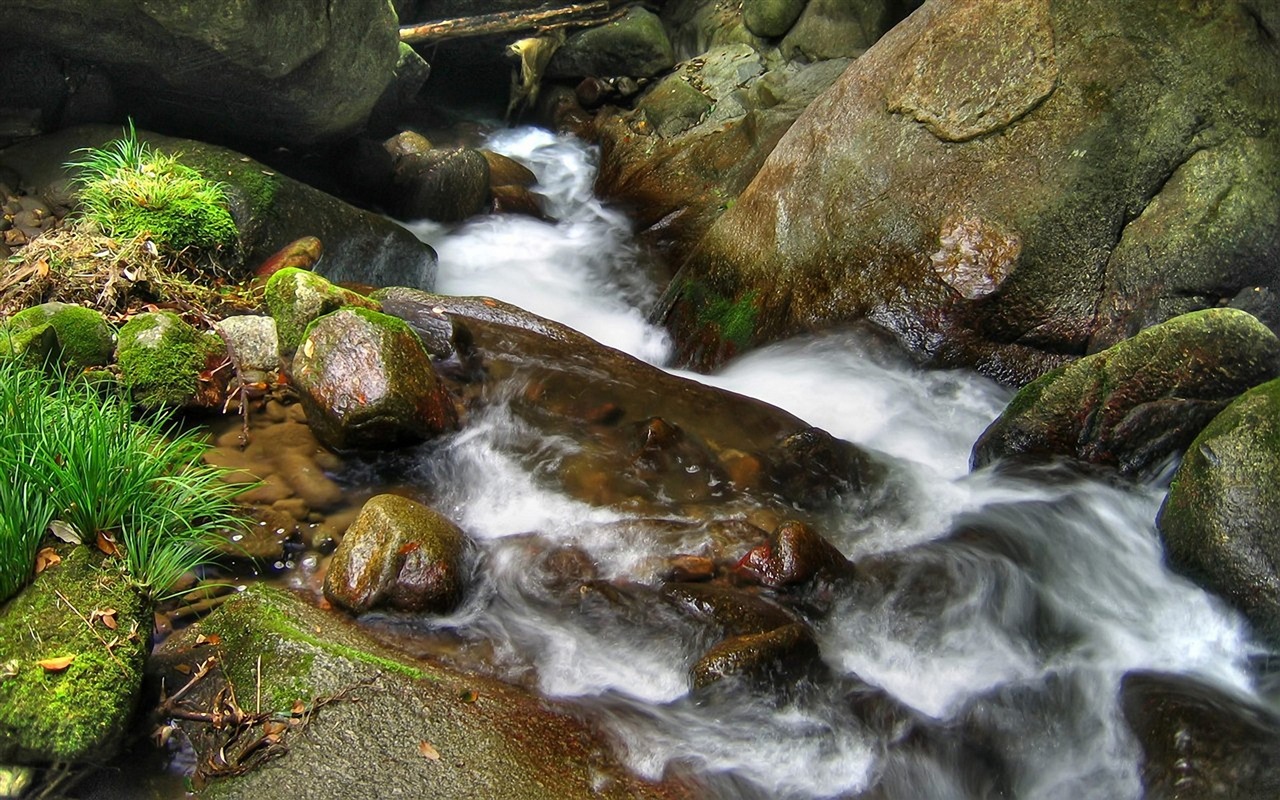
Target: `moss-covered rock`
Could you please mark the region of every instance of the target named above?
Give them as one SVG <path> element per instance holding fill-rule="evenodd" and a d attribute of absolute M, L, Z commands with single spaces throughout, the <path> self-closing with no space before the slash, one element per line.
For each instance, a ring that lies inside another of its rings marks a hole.
<path fill-rule="evenodd" d="M 138 699 L 152 622 L 149 610 L 114 562 L 86 546 L 58 545 L 61 562 L 44 569 L 26 589 L 0 607 L 0 763 L 104 762 L 120 744 Z M 61 670 L 40 664 L 73 656 Z M 104 623 L 103 613 L 109 611 L 114 629 Z"/>
<path fill-rule="evenodd" d="M 331 561 L 324 585 L 324 594 L 331 602 L 358 614 L 383 604 L 401 610 L 448 613 L 460 602 L 463 590 L 463 562 L 465 535 L 454 523 L 433 509 L 399 495 L 383 494 L 369 499 L 345 534 Z"/>
<path fill-rule="evenodd" d="M 47 323 L 29 326 L 23 330 L 15 331 L 7 327 L 0 328 L 0 357 L 18 359 L 25 365 L 38 368 L 56 360 L 59 350 L 57 333 L 53 327 Z"/>
<path fill-rule="evenodd" d="M 139 130 L 138 140 L 160 152 L 179 155 L 179 162 L 209 180 L 222 184 L 231 218 L 239 234 L 235 246 L 218 253 L 219 268 L 244 276 L 289 243 L 312 236 L 323 242 L 323 257 L 317 269 L 333 280 L 381 286 L 402 285 L 429 289 L 435 281 L 435 252 L 406 229 L 382 216 L 353 206 L 319 190 L 281 174 L 262 163 L 233 150 L 199 141 L 170 137 Z M 0 165 L 18 171 L 25 184 L 48 194 L 50 187 L 64 186 L 69 173 L 65 165 L 81 156 L 80 148 L 99 147 L 121 135 L 118 126 L 84 125 L 28 140 L 0 152 Z"/>
<path fill-rule="evenodd" d="M 806 7 L 806 0 L 744 0 L 742 7 L 743 21 L 747 29 L 758 36 L 769 38 L 775 38 L 783 36 L 797 20 Z"/>
<path fill-rule="evenodd" d="M 351 797 L 429 796 L 435 798 L 517 797 L 532 800 L 573 800 L 577 798 L 669 798 L 690 796 L 694 792 L 674 783 L 651 785 L 625 773 L 583 723 L 549 708 L 547 702 L 500 682 L 409 659 L 374 642 L 338 614 L 321 612 L 284 593 L 258 586 L 243 593 L 195 625 L 168 639 L 153 660 L 154 670 L 171 686 L 186 683 L 191 669 L 216 652 L 204 642 L 216 634 L 221 667 L 196 686 L 186 703 L 201 708 L 230 683 L 245 704 L 261 685 L 262 708 L 288 716 L 296 700 L 308 705 L 318 698 L 342 696 L 308 719 L 304 728 L 283 732 L 288 753 L 240 776 L 212 783 L 201 795 L 213 798 L 248 797 L 269 800 L 295 798 L 303 785 L 310 800 L 345 800 Z M 208 725 L 176 720 L 193 742 L 200 763 L 221 750 L 230 761 L 261 734 L 261 727 L 232 742 Z"/>
<path fill-rule="evenodd" d="M 276 324 L 280 355 L 291 358 L 301 342 L 308 325 L 323 315 L 347 306 L 377 310 L 381 307 L 379 303 L 355 292 L 336 286 L 317 274 L 303 269 L 288 267 L 273 273 L 267 284 L 264 298 L 268 309 Z"/>
<path fill-rule="evenodd" d="M 420 339 L 403 320 L 363 308 L 347 307 L 321 317 L 308 327 L 292 363 L 291 380 L 299 393 L 311 427 L 322 442 L 336 449 L 395 446 L 429 439 L 455 427 L 458 419 L 452 401 L 440 382 Z"/>
<path fill-rule="evenodd" d="M 110 364 L 115 348 L 116 332 L 100 312 L 73 304 L 51 302 L 25 309 L 9 319 L 0 333 L 0 353 L 7 347 L 12 347 L 12 352 L 29 352 L 34 345 L 39 350 L 44 349 L 38 343 L 43 332 L 26 333 L 47 324 L 56 334 L 58 359 L 62 365 L 77 371 L 90 367 Z M 6 343 L 6 334 L 13 334 L 12 344 Z"/>
<path fill-rule="evenodd" d="M 1112 468 L 1128 476 L 1145 474 L 1182 451 L 1208 422 L 1241 392 L 1280 375 L 1280 340 L 1254 317 L 1236 309 L 1222 308 L 1190 313 L 1150 328 L 1106 350 L 1053 370 L 1024 387 L 975 443 L 971 462 L 977 468 L 1002 458 L 1045 460 L 1061 457 Z"/>
<path fill-rule="evenodd" d="M 216 335 L 202 334 L 169 310 L 139 314 L 130 319 L 120 330 L 117 359 L 123 383 L 135 402 L 145 408 L 177 408 L 194 401 L 199 389 L 199 376 L 207 367 L 209 360 L 220 351 L 220 341 Z"/>
<path fill-rule="evenodd" d="M 1257 630 L 1273 643 L 1280 643 L 1280 522 L 1280 380 L 1273 380 L 1244 393 L 1208 424 L 1191 444 L 1174 478 L 1157 520 L 1170 565 L 1243 612 Z"/>
<path fill-rule="evenodd" d="M 573 34 L 555 53 L 547 67 L 547 78 L 580 78 L 588 76 L 613 77 L 617 76 L 646 77 L 655 76 L 675 65 L 674 51 L 661 22 L 657 15 L 641 7 L 631 7 L 620 19 Z"/>

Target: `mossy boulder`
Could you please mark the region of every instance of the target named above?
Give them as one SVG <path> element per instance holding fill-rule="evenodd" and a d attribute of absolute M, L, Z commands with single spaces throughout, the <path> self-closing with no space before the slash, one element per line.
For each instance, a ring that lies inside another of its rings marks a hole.
<path fill-rule="evenodd" d="M 291 377 L 316 437 L 333 449 L 390 447 L 430 439 L 456 427 L 457 417 L 452 401 L 437 377 L 421 341 L 403 320 L 366 309 L 347 307 L 322 317 L 309 325 L 292 364 Z"/>
<path fill-rule="evenodd" d="M 16 353 L 22 352 L 34 355 L 45 349 L 40 342 L 45 333 L 37 329 L 47 325 L 52 329 L 56 338 L 57 362 L 70 369 L 79 371 L 89 367 L 106 365 L 111 362 L 116 342 L 116 332 L 99 311 L 72 304 L 51 302 L 26 309 L 12 316 L 0 330 L 0 352 L 7 348 Z"/>
<path fill-rule="evenodd" d="M 38 368 L 52 362 L 56 362 L 59 351 L 57 331 L 47 323 L 42 323 L 17 331 L 7 328 L 0 329 L 0 357 L 18 359 L 25 365 Z"/>
<path fill-rule="evenodd" d="M 463 590 L 465 535 L 455 524 L 435 510 L 407 498 L 383 493 L 369 499 L 344 535 L 330 562 L 324 585 L 325 596 L 334 604 L 359 614 L 381 605 L 405 611 L 448 613 L 461 601 Z"/>
<path fill-rule="evenodd" d="M 931 0 L 886 33 L 798 118 L 736 201 L 719 217 L 680 267 L 658 311 L 675 339 L 678 363 L 706 369 L 748 348 L 805 332 L 866 320 L 888 330 L 923 360 L 939 366 L 971 366 L 1007 384 L 1022 385 L 1064 362 L 1109 347 L 1145 328 L 1184 313 L 1228 304 L 1243 292 L 1280 290 L 1280 94 L 1280 57 L 1270 33 L 1280 27 L 1280 8 L 1216 1 L 1186 7 L 1161 0 Z M 710 303 L 738 302 L 751 297 L 757 316 L 747 345 L 727 339 L 706 312 Z"/>
<path fill-rule="evenodd" d="M 1244 614 L 1260 634 L 1274 644 L 1280 642 L 1280 520 L 1280 378 L 1245 392 L 1207 425 L 1193 441 L 1175 475 L 1157 521 L 1170 566 L 1221 597 Z"/>
<path fill-rule="evenodd" d="M 60 544 L 55 548 L 62 561 L 46 568 L 25 589 L 0 608 L 0 763 L 104 763 L 119 748 L 139 696 L 152 619 L 140 595 L 129 583 L 117 563 L 89 547 Z M 109 611 L 114 628 L 107 626 L 104 613 Z M 54 660 L 72 657 L 63 668 Z"/>
<path fill-rule="evenodd" d="M 178 408 L 193 402 L 200 388 L 200 375 L 223 349 L 217 335 L 201 333 L 173 312 L 159 311 L 135 315 L 120 329 L 117 360 L 123 384 L 137 404 L 145 408 Z"/>
<path fill-rule="evenodd" d="M 201 794 L 209 798 L 252 797 L 262 800 L 292 800 L 303 785 L 310 800 L 345 800 L 351 797 L 394 796 L 438 798 L 517 797 L 532 800 L 572 800 L 592 798 L 675 798 L 696 796 L 696 791 L 673 782 L 650 785 L 625 772 L 587 725 L 543 700 L 499 681 L 408 658 L 373 641 L 340 614 L 321 612 L 286 593 L 258 586 L 247 590 L 198 623 L 166 640 L 153 659 L 153 671 L 171 687 L 187 682 L 191 669 L 213 654 L 205 641 L 216 634 L 220 641 L 220 667 L 198 684 L 184 703 L 203 708 L 230 684 L 245 705 L 261 685 L 262 708 L 289 715 L 297 700 L 307 705 L 319 698 L 338 698 L 299 726 L 282 733 L 288 753 L 242 775 L 212 782 Z M 174 720 L 191 739 L 200 764 L 219 751 L 233 761 L 262 731 L 227 742 L 226 733 L 205 724 Z"/>
<path fill-rule="evenodd" d="M 806 0 L 744 0 L 742 7 L 743 21 L 747 29 L 756 35 L 767 38 L 775 38 L 783 36 L 797 20 L 806 7 Z"/>
<path fill-rule="evenodd" d="M 589 76 L 612 77 L 622 76 L 651 77 L 670 69 L 676 62 L 673 49 L 658 15 L 639 6 L 631 8 L 619 19 L 571 35 L 553 56 L 547 67 L 547 78 L 580 78 Z"/>
<path fill-rule="evenodd" d="M 1064 457 L 1115 469 L 1122 475 L 1139 476 L 1150 472 L 1185 449 L 1204 426 L 1239 393 L 1280 375 L 1280 340 L 1254 317 L 1236 309 L 1222 308 L 1190 313 L 1150 328 L 1110 348 L 1053 370 L 1024 387 L 975 443 L 972 460 L 975 469 L 999 459 L 1046 460 Z"/>
<path fill-rule="evenodd" d="M 314 272 L 288 266 L 274 273 L 267 283 L 264 294 L 265 303 L 276 325 L 279 353 L 286 358 L 293 357 L 309 324 L 323 315 L 347 306 L 376 310 L 381 308 L 379 303 L 360 294 L 337 286 Z"/>
<path fill-rule="evenodd" d="M 180 163 L 223 185 L 227 205 L 239 236 L 234 245 L 217 254 L 219 268 L 244 277 L 291 242 L 313 236 L 323 243 L 323 257 L 316 269 L 334 281 L 351 281 L 369 285 L 400 285 L 429 288 L 434 284 L 436 260 L 434 251 L 406 229 L 378 214 L 363 210 L 289 177 L 239 152 L 199 141 L 170 137 L 139 130 L 137 139 L 162 153 L 179 154 Z M 87 124 L 29 140 L 0 151 L 0 166 L 14 169 L 28 186 L 44 193 L 65 185 L 78 172 L 66 170 L 65 164 L 82 158 L 81 148 L 100 147 L 121 136 L 120 127 Z"/>

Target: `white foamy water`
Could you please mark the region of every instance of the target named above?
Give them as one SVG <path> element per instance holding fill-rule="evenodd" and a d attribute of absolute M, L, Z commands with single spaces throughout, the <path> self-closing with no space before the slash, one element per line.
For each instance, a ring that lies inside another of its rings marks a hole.
<path fill-rule="evenodd" d="M 1138 748 L 1120 716 L 1117 697 L 1121 676 L 1136 668 L 1185 673 L 1248 693 L 1251 646 L 1239 617 L 1164 567 L 1153 519 L 1162 496 L 1155 489 L 1112 487 L 1075 476 L 968 472 L 969 447 L 1007 401 L 1009 392 L 969 372 L 920 370 L 849 333 L 832 333 L 766 347 L 698 380 L 765 400 L 839 436 L 885 455 L 896 487 L 895 511 L 873 518 L 835 514 L 824 533 L 849 556 L 880 565 L 878 590 L 844 597 L 814 628 L 833 680 L 795 698 L 694 702 L 687 692 L 687 667 L 709 643 L 688 640 L 677 623 L 636 629 L 584 607 L 570 615 L 545 602 L 529 573 L 528 533 L 582 548 L 607 576 L 631 574 L 669 551 L 657 542 L 606 525 L 627 520 L 622 511 L 591 507 L 559 493 L 524 468 L 518 454 L 536 453 L 541 470 L 554 472 L 570 445 L 540 440 L 501 407 L 488 410 L 422 469 L 442 504 L 485 549 L 490 596 L 457 619 L 443 621 L 489 639 L 502 661 L 533 670 L 543 693 L 576 700 L 609 730 L 629 765 L 655 778 L 674 765 L 700 773 L 715 796 L 816 798 L 855 793 L 879 778 L 891 797 L 960 798 L 986 794 L 967 771 L 971 730 L 1005 767 L 1010 793 L 1024 798 L 1139 797 Z M 440 253 L 440 292 L 492 295 L 578 328 L 598 340 L 658 364 L 667 356 L 667 337 L 644 320 L 658 291 L 648 283 L 625 219 L 591 198 L 592 151 L 542 131 L 505 132 L 490 144 L 533 168 L 557 223 L 494 216 L 453 229 L 417 226 Z M 915 746 L 895 740 L 855 711 L 851 692 L 880 692 L 928 730 L 928 744 Z"/>
<path fill-rule="evenodd" d="M 512 215 L 477 218 L 456 228 L 429 222 L 414 223 L 408 227 L 437 250 L 439 260 L 436 290 L 447 295 L 484 295 L 511 302 L 540 315 L 559 321 L 611 346 L 648 361 L 663 361 L 670 347 L 666 333 L 646 323 L 645 314 L 659 293 L 646 273 L 642 254 L 631 237 L 631 225 L 624 215 L 599 203 L 591 194 L 595 171 L 593 153 L 577 144 L 543 130 L 526 128 L 499 133 L 487 143 L 487 149 L 512 157 L 529 167 L 539 179 L 534 191 L 546 198 L 545 212 L 554 222 Z"/>

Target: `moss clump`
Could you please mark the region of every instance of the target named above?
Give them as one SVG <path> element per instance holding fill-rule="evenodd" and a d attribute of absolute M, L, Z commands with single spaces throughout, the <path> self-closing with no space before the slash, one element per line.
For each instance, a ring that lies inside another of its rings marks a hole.
<path fill-rule="evenodd" d="M 197 392 L 199 375 L 215 350 L 214 344 L 172 312 L 163 311 L 136 315 L 120 330 L 118 363 L 123 383 L 137 403 L 145 408 L 179 407 L 191 401 Z"/>
<path fill-rule="evenodd" d="M 52 327 L 56 334 L 60 364 L 78 371 L 89 367 L 109 364 L 115 347 L 115 336 L 114 331 L 101 313 L 78 305 L 54 302 L 47 303 L 24 310 L 13 316 L 7 324 L 7 330 L 19 332 L 45 325 Z"/>
<path fill-rule="evenodd" d="M 751 292 L 736 300 L 716 295 L 709 297 L 699 313 L 700 322 L 713 324 L 718 328 L 721 338 L 733 344 L 739 349 L 744 349 L 750 344 L 755 332 L 758 310 L 756 306 L 756 292 Z"/>
<path fill-rule="evenodd" d="M 47 322 L 19 330 L 8 327 L 0 329 L 0 358 L 16 358 L 22 365 L 36 368 L 41 367 L 56 357 L 58 346 L 57 333 Z"/>
<path fill-rule="evenodd" d="M 0 763 L 101 761 L 111 755 L 119 744 L 138 698 L 150 619 L 145 617 L 144 601 L 121 572 L 103 566 L 104 557 L 85 546 L 59 545 L 62 562 L 43 571 L 29 587 L 0 609 L 0 747 Z M 93 631 L 83 618 L 114 608 L 115 631 L 95 620 Z M 74 655 L 70 664 L 61 671 L 46 670 L 38 661 Z"/>
<path fill-rule="evenodd" d="M 207 179 L 194 169 L 179 162 L 180 154 L 162 153 L 139 141 L 131 122 L 123 137 L 98 148 L 86 148 L 84 159 L 69 165 L 82 171 L 77 179 L 80 205 L 85 215 L 111 236 L 131 239 L 145 234 L 161 249 L 175 253 L 190 249 L 212 251 L 234 247 L 240 234 L 229 210 L 223 185 Z"/>
<path fill-rule="evenodd" d="M 380 311 L 381 304 L 367 297 L 334 285 L 321 276 L 307 270 L 291 267 L 279 270 L 268 281 L 264 294 L 264 299 L 270 313 L 276 322 L 279 348 L 282 355 L 291 356 L 300 344 L 309 325 L 320 317 L 344 307 L 351 307 Z"/>

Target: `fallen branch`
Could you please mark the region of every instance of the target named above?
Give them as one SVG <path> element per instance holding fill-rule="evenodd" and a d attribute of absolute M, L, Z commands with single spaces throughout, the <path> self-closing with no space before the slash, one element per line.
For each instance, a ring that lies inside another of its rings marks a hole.
<path fill-rule="evenodd" d="M 411 44 L 425 44 L 449 39 L 518 32 L 528 30 L 546 30 L 573 25 L 587 26 L 606 22 L 615 15 L 611 0 L 596 0 L 593 2 L 560 6 L 542 6 L 538 8 L 517 10 L 435 21 L 400 28 L 400 41 Z"/>

